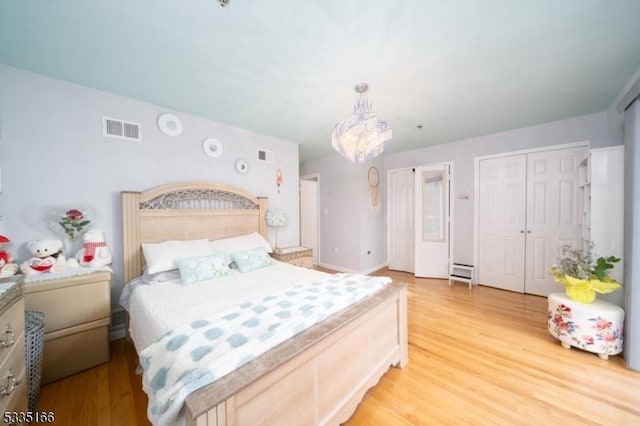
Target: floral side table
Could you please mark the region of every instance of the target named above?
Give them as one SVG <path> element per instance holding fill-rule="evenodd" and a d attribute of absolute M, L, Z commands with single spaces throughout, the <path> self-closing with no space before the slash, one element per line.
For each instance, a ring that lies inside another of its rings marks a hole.
<path fill-rule="evenodd" d="M 558 339 L 563 347 L 568 349 L 572 346 L 598 354 L 600 358 L 607 360 L 609 355 L 615 355 L 623 351 L 623 332 L 624 310 L 617 305 L 598 299 L 592 303 L 585 304 L 571 300 L 563 293 L 553 293 L 548 296 L 547 324 L 549 333 Z"/>

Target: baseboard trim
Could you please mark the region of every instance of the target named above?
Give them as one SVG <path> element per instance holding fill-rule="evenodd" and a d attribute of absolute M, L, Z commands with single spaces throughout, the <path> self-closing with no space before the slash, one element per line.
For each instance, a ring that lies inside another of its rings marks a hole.
<path fill-rule="evenodd" d="M 109 340 L 112 341 L 124 338 L 126 337 L 126 332 L 125 325 L 126 324 L 122 323 L 120 324 L 114 325 L 110 327 L 109 332 Z"/>
<path fill-rule="evenodd" d="M 366 270 L 358 271 L 350 269 L 337 266 L 324 263 L 320 263 L 319 266 L 339 272 L 350 273 L 355 273 L 367 275 L 368 274 L 379 270 L 387 266 L 387 262 L 378 265 L 367 269 Z"/>
<path fill-rule="evenodd" d="M 112 309 L 111 316 L 111 324 L 109 328 L 109 335 L 110 341 L 117 340 L 126 337 L 126 314 L 125 310 L 120 307 Z"/>
<path fill-rule="evenodd" d="M 360 272 L 362 274 L 368 275 L 369 274 L 377 271 L 383 268 L 388 266 L 388 264 L 389 263 L 385 262 L 381 264 L 380 264 L 365 270 Z"/>

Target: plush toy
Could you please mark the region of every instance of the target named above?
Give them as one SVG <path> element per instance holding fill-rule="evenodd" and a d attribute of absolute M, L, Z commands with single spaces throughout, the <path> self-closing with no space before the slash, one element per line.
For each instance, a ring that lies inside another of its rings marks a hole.
<path fill-rule="evenodd" d="M 26 275 L 38 274 L 45 272 L 58 272 L 70 267 L 78 267 L 76 259 L 71 259 L 67 261 L 62 251 L 63 244 L 61 240 L 46 239 L 31 241 L 26 245 L 33 257 L 22 263 L 19 269 Z"/>
<path fill-rule="evenodd" d="M 88 266 L 94 268 L 110 265 L 112 261 L 112 254 L 108 246 L 106 245 L 105 238 L 103 231 L 95 229 L 91 229 L 84 234 L 83 241 L 83 248 L 77 252 L 75 257 L 81 266 Z"/>
<path fill-rule="evenodd" d="M 2 278 L 14 275 L 18 270 L 18 265 L 14 263 L 10 263 L 13 259 L 9 252 L 5 250 L 0 248 L 0 278 Z M 0 234 L 0 246 L 5 243 L 9 243 L 11 241 L 6 237 Z"/>

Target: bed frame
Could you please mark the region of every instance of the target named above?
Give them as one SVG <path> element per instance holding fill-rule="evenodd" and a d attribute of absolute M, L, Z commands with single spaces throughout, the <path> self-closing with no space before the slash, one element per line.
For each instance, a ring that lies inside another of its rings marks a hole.
<path fill-rule="evenodd" d="M 383 290 L 309 328 L 213 383 L 195 391 L 186 398 L 185 417 L 188 425 L 217 426 L 271 424 L 340 424 L 351 416 L 369 388 L 375 385 L 391 365 L 402 367 L 408 362 L 406 289 L 404 283 L 394 282 Z M 228 186 L 203 182 L 169 184 L 144 192 L 122 192 L 124 269 L 126 282 L 140 275 L 144 265 L 140 244 L 174 239 L 221 238 L 254 232 L 268 236 L 264 217 L 268 203 L 267 198 L 255 197 L 246 191 Z"/>

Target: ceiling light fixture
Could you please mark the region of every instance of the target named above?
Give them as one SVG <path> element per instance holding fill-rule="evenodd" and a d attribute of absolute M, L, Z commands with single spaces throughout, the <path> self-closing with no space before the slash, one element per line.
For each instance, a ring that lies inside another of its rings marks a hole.
<path fill-rule="evenodd" d="M 372 109 L 372 104 L 366 95 L 368 88 L 368 83 L 360 83 L 355 86 L 355 91 L 360 95 L 354 106 L 354 113 L 341 121 L 336 125 L 332 133 L 332 144 L 335 150 L 347 159 L 353 162 L 362 162 L 372 159 L 383 152 L 386 143 L 392 139 L 392 131 L 386 121 L 380 120 Z"/>
<path fill-rule="evenodd" d="M 231 0 L 218 0 L 219 3 L 221 7 L 225 7 L 225 6 L 229 5 L 230 1 Z"/>

